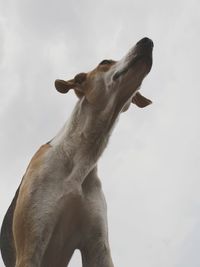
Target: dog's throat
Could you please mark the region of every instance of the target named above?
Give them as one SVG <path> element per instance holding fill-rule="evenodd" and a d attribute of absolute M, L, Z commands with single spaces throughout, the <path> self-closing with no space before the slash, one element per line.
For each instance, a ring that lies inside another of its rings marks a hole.
<path fill-rule="evenodd" d="M 85 106 L 79 101 L 75 107 L 70 119 L 58 134 L 51 142 L 51 145 L 59 148 L 71 158 L 79 158 L 86 159 L 90 162 L 91 160 L 94 164 L 98 160 L 101 155 L 106 147 L 113 128 L 117 119 L 118 115 L 115 111 L 103 112 L 98 112 L 94 110 L 90 107 Z"/>

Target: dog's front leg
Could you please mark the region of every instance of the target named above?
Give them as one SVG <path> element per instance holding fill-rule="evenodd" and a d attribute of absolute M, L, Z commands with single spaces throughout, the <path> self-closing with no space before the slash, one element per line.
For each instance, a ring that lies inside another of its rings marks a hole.
<path fill-rule="evenodd" d="M 74 183 L 72 185 L 69 181 L 64 187 L 62 183 L 51 183 L 51 177 L 47 178 L 48 183 L 45 183 L 45 178 L 41 184 L 33 188 L 25 182 L 19 193 L 13 221 L 13 231 L 16 253 L 16 267 L 50 267 L 44 263 L 45 252 L 47 254 L 50 242 L 54 244 L 54 240 L 52 240 L 53 234 L 56 230 L 65 233 L 68 237 L 70 233 L 65 230 L 65 226 L 62 230 L 56 228 L 63 213 L 67 211 L 66 220 L 67 222 L 66 229 L 70 228 L 71 217 L 73 216 L 74 209 L 76 209 L 81 199 L 80 191 Z M 55 264 L 51 267 L 59 266 L 59 264 Z M 55 251 L 59 250 L 58 249 L 55 244 Z M 60 249 L 62 252 L 62 247 Z"/>
<path fill-rule="evenodd" d="M 16 263 L 15 267 L 40 267 L 42 263 L 43 257 L 46 250 L 54 228 L 56 223 L 54 220 L 54 216 L 51 216 L 51 214 L 45 214 L 45 210 L 39 210 L 39 207 L 34 207 L 34 203 L 27 208 L 25 206 L 21 207 L 21 206 L 16 208 L 14 220 L 13 225 L 13 230 L 15 243 L 16 255 Z M 40 215 L 38 214 L 40 211 Z"/>
<path fill-rule="evenodd" d="M 84 247 L 81 251 L 81 252 L 83 267 L 114 267 L 111 256 L 110 251 L 109 245 L 104 242 L 105 241 L 99 240 L 100 241 L 95 240 L 95 243 L 91 242 L 93 243 L 88 242 L 88 244 L 84 246 Z"/>

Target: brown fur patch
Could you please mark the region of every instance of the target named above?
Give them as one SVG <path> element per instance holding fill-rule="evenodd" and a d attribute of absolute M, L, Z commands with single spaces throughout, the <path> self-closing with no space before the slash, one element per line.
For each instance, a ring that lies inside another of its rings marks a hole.
<path fill-rule="evenodd" d="M 88 77 L 92 77 L 94 76 L 99 72 L 107 72 L 115 63 L 116 65 L 116 61 L 112 60 L 114 61 L 110 64 L 101 65 L 101 64 L 96 67 L 95 69 L 88 73 Z"/>
<path fill-rule="evenodd" d="M 35 174 L 43 163 L 44 156 L 47 151 L 51 148 L 51 144 L 46 144 L 40 147 L 40 148 L 35 154 L 31 160 L 25 173 L 24 178 L 20 187 L 19 193 L 14 214 L 13 227 L 13 232 L 15 243 L 16 251 L 18 256 L 23 258 L 27 240 L 27 236 L 31 240 L 32 233 L 28 226 L 29 220 L 28 216 L 30 207 L 29 205 L 31 201 L 31 193 L 34 189 L 34 186 L 35 180 L 39 176 L 35 175 Z"/>
<path fill-rule="evenodd" d="M 42 159 L 44 155 L 49 148 L 51 148 L 51 145 L 49 144 L 44 144 L 46 145 L 42 145 L 32 158 L 30 162 L 26 171 L 26 174 L 31 171 L 33 171 L 37 169 L 42 163 Z"/>
<path fill-rule="evenodd" d="M 51 145 L 49 144 L 44 144 L 46 145 L 42 145 L 32 158 L 28 166 L 24 176 L 20 190 L 20 195 L 19 193 L 20 199 L 22 199 L 26 198 L 32 190 L 33 184 L 35 184 L 35 181 L 38 176 L 33 174 L 38 173 L 39 168 L 42 166 L 43 160 L 45 154 L 51 147 Z"/>

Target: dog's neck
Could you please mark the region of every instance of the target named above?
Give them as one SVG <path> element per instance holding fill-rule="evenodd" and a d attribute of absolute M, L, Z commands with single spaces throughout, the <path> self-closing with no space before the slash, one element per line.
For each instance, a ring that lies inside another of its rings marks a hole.
<path fill-rule="evenodd" d="M 51 145 L 59 149 L 59 153 L 64 160 L 68 159 L 73 160 L 74 164 L 78 163 L 80 166 L 80 161 L 89 171 L 96 165 L 99 158 L 105 149 L 115 123 L 117 120 L 119 114 L 116 108 L 108 105 L 103 111 L 98 110 L 93 106 L 88 104 L 87 100 L 83 98 L 79 100 L 74 109 L 70 118 L 55 138 L 51 141 Z"/>

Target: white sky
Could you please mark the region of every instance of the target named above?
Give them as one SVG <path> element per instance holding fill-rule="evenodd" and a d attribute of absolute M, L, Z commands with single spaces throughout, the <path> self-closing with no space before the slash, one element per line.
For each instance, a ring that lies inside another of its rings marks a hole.
<path fill-rule="evenodd" d="M 47 142 L 57 133 L 68 117 L 76 101 L 72 92 L 65 96 L 57 93 L 53 85 L 56 78 L 72 78 L 76 73 L 92 69 L 101 59 L 108 58 L 119 59 L 141 38 L 147 36 L 153 39 L 155 44 L 153 69 L 143 84 L 141 91 L 145 96 L 153 100 L 153 105 L 143 110 L 132 106 L 127 113 L 122 115 L 108 146 L 100 162 L 99 170 L 107 200 L 111 251 L 115 266 L 138 267 L 200 267 L 199 249 L 200 245 L 200 145 L 199 101 L 200 97 L 199 77 L 200 21 L 200 2 L 196 0 L 175 0 L 161 1 L 129 0 L 91 1 L 59 0 L 55 1 L 45 0 L 0 0 L 0 126 L 0 222 L 1 222 L 30 159 L 41 144 Z M 77 254 L 69 267 L 80 267 L 80 258 Z"/>

